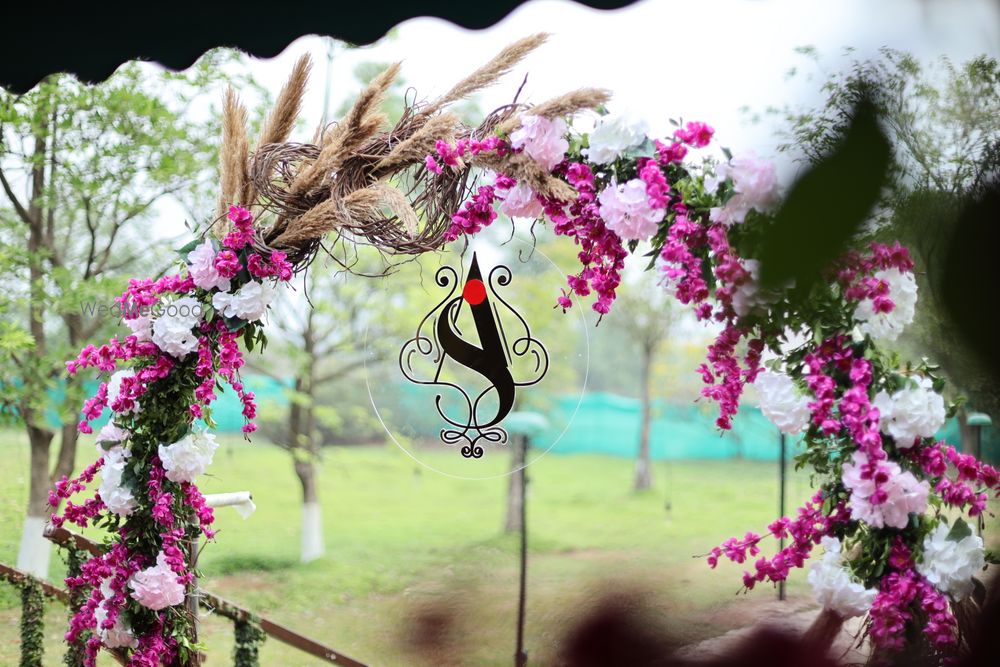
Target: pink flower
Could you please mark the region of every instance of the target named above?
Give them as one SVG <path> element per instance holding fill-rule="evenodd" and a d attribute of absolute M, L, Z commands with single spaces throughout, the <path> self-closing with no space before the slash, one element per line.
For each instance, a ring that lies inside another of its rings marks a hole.
<path fill-rule="evenodd" d="M 681 141 L 696 148 L 701 148 L 708 145 L 714 133 L 714 129 L 710 126 L 702 122 L 688 122 L 684 128 L 677 129 L 674 134 Z"/>
<path fill-rule="evenodd" d="M 133 575 L 129 582 L 129 586 L 132 590 L 132 597 L 142 605 L 152 610 L 156 611 L 183 603 L 185 596 L 184 585 L 178 581 L 178 576 L 167 563 L 165 554 L 161 551 L 157 557 L 156 564 Z"/>
<path fill-rule="evenodd" d="M 501 189 L 498 182 L 496 190 L 497 195 L 501 200 L 500 211 L 511 218 L 518 217 L 536 219 L 542 216 L 543 208 L 534 191 L 524 181 L 520 181 L 508 189 Z"/>
<path fill-rule="evenodd" d="M 215 262 L 216 253 L 211 241 L 206 239 L 203 243 L 190 252 L 187 257 L 189 274 L 197 287 L 207 290 L 216 289 L 228 291 L 231 285 L 228 277 L 221 275 L 216 267 Z"/>
<path fill-rule="evenodd" d="M 555 166 L 562 162 L 569 147 L 568 141 L 564 137 L 567 131 L 567 124 L 561 119 L 549 119 L 541 116 L 525 115 L 522 119 L 522 125 L 510 135 L 511 144 L 514 149 L 521 149 L 547 171 L 551 171 Z"/>
<path fill-rule="evenodd" d="M 235 277 L 242 267 L 238 257 L 232 250 L 222 250 L 215 256 L 214 265 L 217 272 L 222 278 L 230 278 Z"/>
<path fill-rule="evenodd" d="M 252 243 L 254 238 L 253 217 L 249 210 L 238 206 L 229 206 L 228 219 L 234 223 L 234 228 L 222 241 L 223 245 L 233 250 L 239 250 Z"/>
<path fill-rule="evenodd" d="M 653 208 L 647 195 L 647 185 L 642 179 L 633 179 L 623 184 L 613 182 L 598 195 L 600 214 L 609 229 L 625 240 L 646 240 L 656 233 L 659 222 L 663 220 L 664 214 L 662 208 Z"/>
<path fill-rule="evenodd" d="M 930 487 L 926 480 L 918 481 L 912 473 L 900 469 L 899 465 L 891 461 L 881 461 L 873 465 L 863 451 L 856 451 L 852 456 L 852 463 L 845 463 L 842 469 L 842 480 L 845 487 L 851 491 L 850 503 L 852 512 L 852 518 L 863 521 L 871 526 L 879 528 L 886 526 L 901 529 L 907 527 L 910 513 L 923 513 L 927 506 L 927 500 Z"/>

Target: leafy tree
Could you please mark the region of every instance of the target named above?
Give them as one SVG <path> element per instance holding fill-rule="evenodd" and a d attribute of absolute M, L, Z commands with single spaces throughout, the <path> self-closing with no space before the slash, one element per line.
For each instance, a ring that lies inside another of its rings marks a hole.
<path fill-rule="evenodd" d="M 276 308 L 272 322 L 279 333 L 277 354 L 266 364 L 251 363 L 253 368 L 291 386 L 287 390 L 289 405 L 283 426 L 272 419 L 266 426 L 273 441 L 291 454 L 303 496 L 301 547 L 301 561 L 307 562 L 320 558 L 325 550 L 315 466 L 321 459 L 322 431 L 340 431 L 348 411 L 339 401 L 326 401 L 334 388 L 357 379 L 365 364 L 376 365 L 390 358 L 400 338 L 391 308 L 379 309 L 373 305 L 383 298 L 383 285 L 378 279 L 336 270 L 332 267 L 314 266 L 302 281 L 307 290 L 297 298 L 283 298 Z M 355 272 L 367 268 L 375 275 L 381 269 L 376 253 L 362 252 L 361 264 L 354 264 Z"/>
<path fill-rule="evenodd" d="M 893 149 L 893 158 L 887 185 L 867 233 L 880 240 L 898 239 L 913 251 L 921 299 L 916 323 L 903 343 L 914 352 L 929 352 L 970 399 L 971 405 L 1000 419 L 1000 391 L 988 369 L 963 346 L 956 343 L 962 331 L 948 313 L 944 287 L 946 263 L 964 203 L 980 196 L 994 182 L 1000 162 L 1000 66 L 996 60 L 982 55 L 958 66 L 945 57 L 927 66 L 903 51 L 884 49 L 877 59 L 854 62 L 850 69 L 829 76 L 821 86 L 827 97 L 820 108 L 783 110 L 788 126 L 780 150 L 797 154 L 810 163 L 818 163 L 833 149 L 862 101 L 872 104 Z M 816 52 L 806 49 L 805 54 L 814 58 Z"/>
<path fill-rule="evenodd" d="M 45 576 L 48 569 L 48 546 L 40 532 L 48 513 L 47 493 L 53 481 L 74 470 L 82 387 L 63 373 L 64 361 L 86 343 L 109 334 L 119 315 L 107 309 L 129 275 L 154 271 L 160 257 L 149 249 L 150 223 L 157 203 L 170 195 L 188 206 L 210 201 L 219 124 L 213 118 L 196 120 L 190 108 L 219 76 L 221 61 L 232 56 L 214 52 L 185 73 L 154 73 L 136 62 L 124 66 L 106 83 L 88 87 L 68 76 L 49 77 L 24 96 L 0 92 L 0 259 L 6 269 L 0 277 L 0 311 L 4 316 L 0 331 L 1 406 L 4 417 L 24 425 L 30 444 L 31 475 L 27 515 L 18 562 L 20 568 Z M 55 442 L 59 442 L 54 462 L 50 453 Z"/>

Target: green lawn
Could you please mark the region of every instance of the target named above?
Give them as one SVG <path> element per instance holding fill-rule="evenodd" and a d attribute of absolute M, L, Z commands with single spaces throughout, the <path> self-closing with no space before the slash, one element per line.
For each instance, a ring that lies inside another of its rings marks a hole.
<path fill-rule="evenodd" d="M 392 446 L 328 449 L 320 475 L 327 557 L 307 565 L 297 564 L 299 494 L 288 455 L 275 447 L 231 438 L 218 450 L 211 477 L 202 484 L 206 492 L 251 490 L 259 511 L 245 522 L 232 509 L 217 509 L 218 538 L 203 550 L 204 587 L 372 665 L 420 665 L 412 649 L 412 618 L 426 609 L 449 608 L 458 612 L 447 634 L 458 664 L 509 665 L 513 651 L 517 572 L 515 541 L 499 534 L 505 508 L 506 478 L 465 482 L 426 471 Z M 739 608 L 775 595 L 767 588 L 737 598 L 739 567 L 722 565 L 715 573 L 695 556 L 728 536 L 762 528 L 774 517 L 777 498 L 775 466 L 745 461 L 660 463 L 655 468 L 655 490 L 637 496 L 630 491 L 631 462 L 599 456 L 547 456 L 530 466 L 529 515 L 530 545 L 527 643 L 533 664 L 552 664 L 552 651 L 574 617 L 605 590 L 644 591 L 651 606 L 686 641 L 713 636 L 739 622 Z M 27 448 L 20 432 L 1 432 L 0 451 L 10 472 L 0 479 L 1 561 L 14 561 L 26 494 Z M 16 663 L 18 605 L 8 586 L 0 586 L 0 665 Z M 209 618 L 204 627 L 211 665 L 228 665 L 232 639 L 229 624 Z M 266 644 L 262 664 L 295 666 L 321 664 L 272 640 Z M 54 604 L 48 616 L 49 653 L 46 664 L 58 664 L 65 611 Z M 805 498 L 809 492 L 806 478 L 792 475 L 788 491 L 792 502 Z M 790 582 L 791 596 L 808 595 L 800 572 Z M 459 454 L 443 451 L 426 454 L 432 465 Z M 487 457 L 476 465 L 501 468 L 501 456 Z M 92 446 L 80 446 L 80 464 L 94 457 Z M 53 577 L 61 576 L 62 564 L 54 557 Z"/>

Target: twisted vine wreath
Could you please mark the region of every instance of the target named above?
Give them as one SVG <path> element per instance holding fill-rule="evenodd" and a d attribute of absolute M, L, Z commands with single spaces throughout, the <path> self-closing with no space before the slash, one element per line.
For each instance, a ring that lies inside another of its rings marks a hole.
<path fill-rule="evenodd" d="M 701 394 L 719 404 L 718 427 L 728 430 L 746 384 L 758 384 L 762 411 L 785 433 L 805 433 L 799 464 L 811 466 L 818 491 L 796 514 L 768 525 L 768 535 L 789 540 L 789 546 L 756 561 L 744 575 L 745 587 L 783 580 L 822 543 L 825 552 L 808 574 L 820 603 L 837 618 L 867 614 L 866 631 L 880 651 L 891 652 L 922 633 L 925 650 L 947 662 L 963 648 L 954 610 L 977 600 L 975 573 L 985 565 L 983 544 L 960 514 L 978 518 L 1000 486 L 997 470 L 933 438 L 953 406 L 945 405 L 935 367 L 902 363 L 880 345 L 912 321 L 917 290 L 906 248 L 873 244 L 837 259 L 803 299 L 761 284 L 755 246 L 779 201 L 774 166 L 751 155 L 693 159 L 714 140 L 712 127 L 698 121 L 679 127 L 668 141 L 650 141 L 643 126 L 621 117 L 603 116 L 588 133 L 571 126 L 579 112 L 603 110 L 607 91 L 580 89 L 534 106 L 516 103 L 495 111 L 476 129 L 464 125 L 448 106 L 493 83 L 546 39 L 541 35 L 518 41 L 435 101 L 409 104 L 393 127 L 379 108 L 399 65 L 377 76 L 338 123 L 320 129 L 311 144 L 288 142 L 310 68 L 306 58 L 296 64 L 252 152 L 247 137 L 247 112 L 230 89 L 224 101 L 219 210 L 206 233 L 181 250 L 179 272 L 156 279 L 132 280 L 119 299 L 130 334 L 84 350 L 66 366 L 70 375 L 90 367 L 109 377 L 83 408 L 82 432 L 109 407 L 113 419 L 96 435 L 101 457 L 73 480 L 63 478 L 52 493 L 53 523 L 95 524 L 109 531 L 108 551 L 89 560 L 66 585 L 89 596 L 70 624 L 67 640 L 86 640 L 86 663 L 92 665 L 101 646 L 124 651 L 135 666 L 185 662 L 197 650 L 185 601 L 193 592 L 189 548 L 202 535 L 211 540 L 213 517 L 195 483 L 216 450 L 211 405 L 224 382 L 242 399 L 246 433 L 254 432 L 255 402 L 240 380 L 244 352 L 266 343 L 262 319 L 284 285 L 331 244 L 374 246 L 391 258 L 435 251 L 492 223 L 499 214 L 545 221 L 579 247 L 580 266 L 556 301 L 564 310 L 588 296 L 603 317 L 613 304 L 626 256 L 648 241 L 665 290 L 721 329 L 699 371 L 706 383 Z M 742 563 L 758 555 L 762 536 L 748 532 L 713 549 L 706 558 L 713 568 L 721 557 Z M 70 499 L 101 474 L 95 496 L 79 504 Z"/>

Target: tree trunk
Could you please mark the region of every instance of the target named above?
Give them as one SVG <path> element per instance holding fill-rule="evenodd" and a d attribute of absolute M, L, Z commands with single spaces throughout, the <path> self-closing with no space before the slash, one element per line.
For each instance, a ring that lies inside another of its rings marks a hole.
<path fill-rule="evenodd" d="M 523 488 L 524 484 L 524 468 L 526 456 L 526 448 L 525 435 L 513 435 L 511 468 L 513 472 L 508 476 L 509 482 L 508 489 L 507 510 L 504 533 L 518 533 L 522 527 L 522 507 L 524 500 Z"/>
<path fill-rule="evenodd" d="M 642 358 L 641 377 L 641 424 L 639 448 L 635 470 L 634 491 L 641 491 L 651 488 L 650 433 L 651 410 L 650 387 L 650 380 L 652 361 L 652 349 L 648 346 L 644 346 Z"/>
<path fill-rule="evenodd" d="M 52 472 L 50 483 L 60 480 L 64 475 L 69 476 L 73 471 L 75 467 L 75 460 L 77 445 L 79 434 L 76 423 L 69 420 L 62 424 L 60 445 L 55 466 Z"/>
<path fill-rule="evenodd" d="M 30 446 L 30 474 L 29 497 L 27 512 L 24 522 L 17 563 L 18 568 L 42 578 L 47 578 L 52 544 L 43 536 L 43 529 L 49 518 L 48 493 L 50 488 L 49 469 L 50 445 L 54 434 L 48 430 L 28 425 L 27 429 Z"/>
<path fill-rule="evenodd" d="M 30 447 L 30 481 L 28 506 L 18 556 L 18 568 L 41 577 L 47 577 L 51 545 L 41 534 L 48 517 L 48 506 L 50 447 L 54 433 L 44 427 L 44 414 L 39 415 L 28 404 L 36 397 L 28 395 L 20 410 L 27 430 Z M 31 180 L 31 200 L 27 209 L 29 280 L 29 328 L 34 344 L 34 354 L 43 358 L 47 351 L 46 333 L 44 327 L 45 274 L 42 252 L 45 247 L 44 216 L 42 206 L 46 189 L 45 168 L 47 149 L 47 131 L 40 128 L 35 131 Z M 21 380 L 38 391 L 45 391 L 45 384 L 32 368 Z"/>
<path fill-rule="evenodd" d="M 317 559 L 323 556 L 325 551 L 323 533 L 321 507 L 318 500 L 315 465 L 311 456 L 307 459 L 296 459 L 295 464 L 295 470 L 302 486 L 303 498 L 301 529 L 301 562 L 306 563 Z"/>

